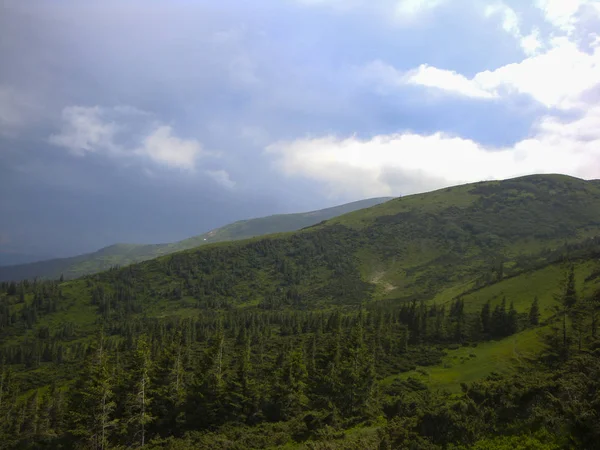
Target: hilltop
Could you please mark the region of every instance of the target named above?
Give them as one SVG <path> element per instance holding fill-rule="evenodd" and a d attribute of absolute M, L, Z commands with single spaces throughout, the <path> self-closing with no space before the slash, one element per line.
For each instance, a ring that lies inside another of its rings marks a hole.
<path fill-rule="evenodd" d="M 117 271 L 104 272 L 93 279 L 113 283 L 120 279 L 130 279 L 133 295 L 147 307 L 160 307 L 169 298 L 169 310 L 173 310 L 173 292 L 177 292 L 181 306 L 208 300 L 229 305 L 288 304 L 310 308 L 334 304 L 357 304 L 371 300 L 450 299 L 462 290 L 468 291 L 559 260 L 565 252 L 575 252 L 578 245 L 594 239 L 600 234 L 600 187 L 596 184 L 568 177 L 548 175 L 527 177 L 499 182 L 478 183 L 395 199 L 370 208 L 350 213 L 292 234 L 276 234 L 260 239 L 210 245 L 170 255 Z M 144 299 L 149 288 L 154 294 Z"/>
<path fill-rule="evenodd" d="M 217 242 L 239 240 L 274 233 L 294 231 L 349 212 L 379 204 L 391 199 L 393 197 L 383 197 L 363 200 L 329 208 L 304 213 L 284 214 L 239 221 L 181 241 L 165 244 L 115 244 L 101 249 L 95 252 L 66 258 L 59 258 L 24 264 L 5 266 L 0 266 L 0 281 L 6 281 L 38 278 L 57 279 L 62 276 L 66 279 L 76 278 L 83 275 L 92 274 L 118 266 L 124 266 L 180 251 Z"/>

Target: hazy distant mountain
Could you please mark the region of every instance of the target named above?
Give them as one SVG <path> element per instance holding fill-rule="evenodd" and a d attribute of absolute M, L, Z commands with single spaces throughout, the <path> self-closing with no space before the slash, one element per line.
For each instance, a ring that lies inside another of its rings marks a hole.
<path fill-rule="evenodd" d="M 274 233 L 294 231 L 346 213 L 376 205 L 389 200 L 393 197 L 384 197 L 363 200 L 325 209 L 303 213 L 284 214 L 239 221 L 205 233 L 175 243 L 142 245 L 138 244 L 116 244 L 101 249 L 95 252 L 67 258 L 60 258 L 22 264 L 0 267 L 0 281 L 25 279 L 29 278 L 58 278 L 62 275 L 67 279 L 102 271 L 118 265 L 121 266 L 154 258 L 163 255 L 215 242 L 237 240 Z"/>

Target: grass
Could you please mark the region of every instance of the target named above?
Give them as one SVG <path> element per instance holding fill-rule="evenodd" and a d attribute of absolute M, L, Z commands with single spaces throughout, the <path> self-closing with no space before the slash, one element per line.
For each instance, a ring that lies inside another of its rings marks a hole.
<path fill-rule="evenodd" d="M 386 383 L 392 382 L 394 378 L 406 379 L 410 377 L 418 379 L 435 388 L 443 389 L 453 392 L 459 392 L 461 388 L 461 383 L 469 383 L 485 377 L 493 373 L 508 373 L 518 369 L 519 365 L 539 352 L 543 347 L 540 337 L 543 328 L 530 329 L 501 340 L 482 343 L 474 347 L 462 347 L 456 350 L 450 350 L 440 365 L 420 368 L 386 379 Z"/>
<path fill-rule="evenodd" d="M 560 292 L 562 283 L 566 275 L 567 265 L 554 264 L 533 272 L 524 273 L 514 277 L 508 278 L 467 295 L 463 296 L 466 312 L 472 312 L 479 311 L 486 302 L 490 300 L 492 308 L 499 304 L 505 296 L 508 305 L 513 301 L 516 310 L 523 313 L 528 311 L 536 295 L 539 300 L 542 319 L 552 316 L 552 309 L 557 303 L 556 297 Z M 594 283 L 584 283 L 585 278 L 589 276 L 599 265 L 591 260 L 581 263 L 575 264 L 576 283 L 578 291 L 583 298 L 589 295 L 596 288 Z M 448 292 L 444 291 L 443 299 L 448 299 Z M 456 290 L 450 292 L 454 294 Z"/>

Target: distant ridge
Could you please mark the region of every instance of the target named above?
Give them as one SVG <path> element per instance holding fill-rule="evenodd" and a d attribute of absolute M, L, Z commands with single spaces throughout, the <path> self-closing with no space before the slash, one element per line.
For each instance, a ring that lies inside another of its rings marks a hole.
<path fill-rule="evenodd" d="M 394 197 L 382 197 L 357 201 L 333 207 L 303 213 L 281 214 L 235 222 L 199 235 L 173 243 L 159 244 L 116 244 L 105 247 L 94 252 L 71 257 L 52 259 L 24 264 L 0 267 L 0 281 L 14 281 L 37 278 L 58 279 L 62 275 L 66 280 L 103 271 L 115 266 L 122 266 L 151 259 L 160 256 L 212 243 L 244 239 L 268 234 L 294 231 L 317 224 L 332 218 L 351 212 L 380 204 L 392 199 Z"/>

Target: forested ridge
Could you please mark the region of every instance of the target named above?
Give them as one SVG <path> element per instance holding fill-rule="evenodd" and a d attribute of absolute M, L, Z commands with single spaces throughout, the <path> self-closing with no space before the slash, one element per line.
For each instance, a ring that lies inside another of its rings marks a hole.
<path fill-rule="evenodd" d="M 61 277 L 71 279 L 103 271 L 116 266 L 122 266 L 151 259 L 160 256 L 217 242 L 239 240 L 274 233 L 294 231 L 349 212 L 382 203 L 392 198 L 384 197 L 363 200 L 325 209 L 304 213 L 282 214 L 235 222 L 202 234 L 173 243 L 163 244 L 115 244 L 101 249 L 95 252 L 71 257 L 53 259 L 25 264 L 6 266 L 0 266 L 0 281 L 6 281 L 28 279 L 55 279 Z"/>
<path fill-rule="evenodd" d="M 600 309 L 600 185 L 560 176 L 538 176 L 500 182 L 478 183 L 395 200 L 293 233 L 234 243 L 215 244 L 75 280 L 5 282 L 0 284 L 0 448 L 281 448 L 346 449 L 547 448 L 594 448 L 600 437 L 600 340 L 598 328 Z M 491 344 L 511 349 L 510 367 L 497 373 L 494 366 L 479 378 L 450 390 L 434 386 L 433 373 L 449 367 L 448 356 L 464 350 L 474 364 L 485 357 L 482 350 Z M 534 353 L 520 355 L 512 345 L 523 334 L 533 334 L 539 344 Z"/>

